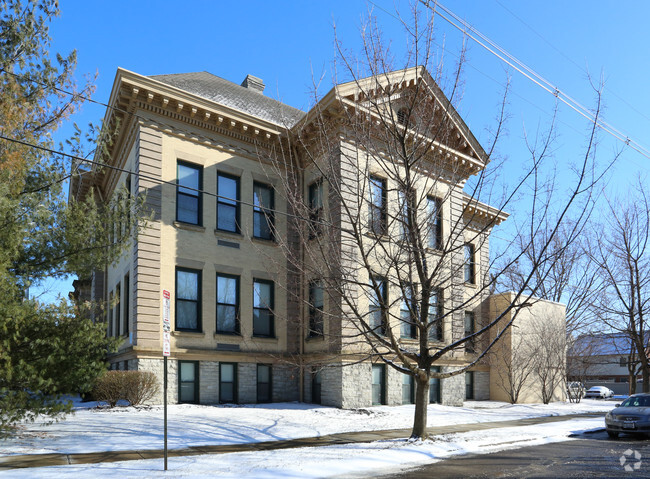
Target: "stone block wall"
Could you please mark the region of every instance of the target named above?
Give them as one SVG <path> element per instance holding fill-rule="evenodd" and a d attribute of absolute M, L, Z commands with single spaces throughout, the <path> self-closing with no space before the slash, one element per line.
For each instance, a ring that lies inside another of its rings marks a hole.
<path fill-rule="evenodd" d="M 257 367 L 256 363 L 238 363 L 238 403 L 257 403 Z"/>
<path fill-rule="evenodd" d="M 474 374 L 474 394 L 475 400 L 490 400 L 490 373 L 482 371 L 475 371 Z"/>
<path fill-rule="evenodd" d="M 386 364 L 386 405 L 402 405 L 402 394 L 403 374 L 394 369 Z"/>
<path fill-rule="evenodd" d="M 464 374 L 462 374 L 446 378 L 442 381 L 441 390 L 441 394 L 442 404 L 449 406 L 462 406 L 465 398 L 465 378 Z M 442 372 L 446 372 L 456 369 L 452 367 L 442 367 Z"/>
<path fill-rule="evenodd" d="M 370 406 L 372 402 L 372 365 L 368 362 L 350 365 L 346 365 L 341 368 L 342 380 L 342 401 L 339 407 L 347 409 L 352 409 L 366 407 Z"/>
<path fill-rule="evenodd" d="M 343 382 L 343 369 L 340 364 L 335 364 L 330 367 L 326 367 L 321 370 L 321 401 L 322 405 L 337 407 L 343 407 L 343 390 L 342 386 Z"/>
<path fill-rule="evenodd" d="M 199 366 L 199 400 L 200 404 L 219 404 L 219 375 L 218 362 L 210 361 L 200 361 Z"/>
<path fill-rule="evenodd" d="M 295 367 L 283 365 L 274 365 L 272 368 L 272 402 L 282 402 L 299 401 L 299 370 Z"/>
<path fill-rule="evenodd" d="M 144 371 L 148 371 L 154 373 L 158 379 L 159 383 L 159 393 L 147 404 L 163 404 L 163 392 L 164 372 L 163 359 L 149 359 L 142 358 L 129 361 L 129 369 Z M 167 398 L 168 404 L 176 404 L 178 401 L 178 387 L 177 364 L 177 360 L 168 360 L 167 364 L 168 368 L 168 383 Z"/>

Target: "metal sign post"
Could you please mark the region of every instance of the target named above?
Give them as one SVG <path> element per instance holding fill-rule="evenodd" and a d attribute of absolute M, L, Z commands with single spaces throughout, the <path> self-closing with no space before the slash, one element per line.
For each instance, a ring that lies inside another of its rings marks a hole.
<path fill-rule="evenodd" d="M 168 378 L 167 359 L 170 354 L 170 333 L 171 329 L 170 316 L 170 292 L 166 290 L 163 290 L 163 353 L 164 375 L 163 395 L 164 397 L 164 470 L 168 471 L 168 457 L 167 434 L 167 396 Z"/>

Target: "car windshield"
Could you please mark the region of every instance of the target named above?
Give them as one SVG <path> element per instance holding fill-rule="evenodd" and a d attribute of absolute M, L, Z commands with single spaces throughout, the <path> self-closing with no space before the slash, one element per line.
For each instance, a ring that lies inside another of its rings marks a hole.
<path fill-rule="evenodd" d="M 630 397 L 624 401 L 621 405 L 621 407 L 650 407 L 650 397 Z"/>

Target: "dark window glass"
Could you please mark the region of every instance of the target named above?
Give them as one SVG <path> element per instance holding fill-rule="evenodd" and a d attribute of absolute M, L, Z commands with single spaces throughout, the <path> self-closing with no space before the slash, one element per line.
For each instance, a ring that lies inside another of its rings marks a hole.
<path fill-rule="evenodd" d="M 322 376 L 320 371 L 312 373 L 312 403 L 321 404 L 321 388 Z"/>
<path fill-rule="evenodd" d="M 273 311 L 274 291 L 273 282 L 261 280 L 255 279 L 253 285 L 253 336 L 274 337 L 274 320 Z"/>
<path fill-rule="evenodd" d="M 431 197 L 427 198 L 428 217 L 430 222 L 429 241 L 429 247 L 435 249 L 441 249 L 442 245 L 442 202 L 439 198 Z"/>
<path fill-rule="evenodd" d="M 407 123 L 408 109 L 406 108 L 402 108 L 398 110 L 397 115 L 397 120 L 400 125 L 406 125 Z"/>
<path fill-rule="evenodd" d="M 178 361 L 179 373 L 179 403 L 198 403 L 199 378 L 198 371 L 198 362 L 194 361 Z"/>
<path fill-rule="evenodd" d="M 199 331 L 201 328 L 201 296 L 200 292 L 201 284 L 201 272 L 196 270 L 182 269 L 177 267 L 176 274 L 176 330 L 184 330 Z"/>
<path fill-rule="evenodd" d="M 240 233 L 240 215 L 239 200 L 240 182 L 239 178 L 228 175 L 223 173 L 219 173 L 217 188 L 218 193 L 217 206 L 217 229 L 236 233 Z"/>
<path fill-rule="evenodd" d="M 387 302 L 387 286 L 386 279 L 381 277 L 374 277 L 374 281 L 378 288 L 380 297 L 378 297 L 377 292 L 373 287 L 373 281 L 370 282 L 369 295 L 369 315 L 368 322 L 371 329 L 382 335 L 385 334 L 386 318 L 385 312 L 382 308 L 382 302 L 385 309 Z"/>
<path fill-rule="evenodd" d="M 402 374 L 402 404 L 414 404 L 414 377 L 408 374 Z"/>
<path fill-rule="evenodd" d="M 402 338 L 416 338 L 416 328 L 415 323 L 417 315 L 416 307 L 417 306 L 414 300 L 413 289 L 412 285 L 408 284 L 402 284 L 402 298 L 400 304 L 400 334 Z"/>
<path fill-rule="evenodd" d="M 115 294 L 115 302 L 116 300 L 115 309 L 115 323 L 116 327 L 115 331 L 117 336 L 121 336 L 123 333 L 123 329 L 121 321 L 121 286 L 119 282 L 116 287 Z"/>
<path fill-rule="evenodd" d="M 195 166 L 179 162 L 177 166 L 177 220 L 181 222 L 199 225 L 202 225 L 202 197 L 200 191 L 202 188 L 202 168 L 199 166 Z"/>
<path fill-rule="evenodd" d="M 125 334 L 129 336 L 130 328 L 130 313 L 131 309 L 130 302 L 130 277 L 128 272 L 124 277 L 124 315 Z"/>
<path fill-rule="evenodd" d="M 318 235 L 322 231 L 323 211 L 323 184 L 321 180 L 313 183 L 309 186 L 309 214 L 310 224 L 309 237 L 312 238 Z"/>
<path fill-rule="evenodd" d="M 272 402 L 272 369 L 270 365 L 257 364 L 257 402 L 259 403 Z"/>
<path fill-rule="evenodd" d="M 430 378 L 429 388 L 429 403 L 441 403 L 441 383 L 440 379 L 436 378 Z M 430 369 L 434 372 L 440 372 L 440 367 L 435 366 Z"/>
<path fill-rule="evenodd" d="M 217 274 L 217 333 L 239 333 L 239 277 L 221 274 Z"/>
<path fill-rule="evenodd" d="M 467 400 L 473 400 L 474 398 L 474 373 L 470 371 L 465 373 L 465 377 L 466 393 L 465 395 Z"/>
<path fill-rule="evenodd" d="M 387 201 L 386 184 L 386 180 L 372 176 L 369 179 L 370 196 L 369 227 L 371 232 L 377 235 L 382 235 L 386 233 L 387 221 L 387 209 L 386 205 Z"/>
<path fill-rule="evenodd" d="M 309 336 L 323 336 L 323 323 L 324 293 L 321 281 L 312 281 L 309 285 Z"/>
<path fill-rule="evenodd" d="M 464 321 L 464 333 L 465 337 L 469 336 L 475 332 L 475 320 L 474 313 L 466 310 Z M 475 337 L 465 343 L 466 352 L 471 353 L 475 352 Z"/>
<path fill-rule="evenodd" d="M 372 366 L 372 405 L 379 405 L 386 404 L 385 383 L 385 365 L 381 364 L 376 364 Z"/>
<path fill-rule="evenodd" d="M 464 250 L 464 280 L 466 283 L 475 284 L 475 269 L 474 246 L 468 243 L 464 245 L 463 252 Z"/>
<path fill-rule="evenodd" d="M 221 403 L 237 403 L 237 363 L 219 363 L 219 399 Z"/>
<path fill-rule="evenodd" d="M 443 304 L 441 291 L 437 289 L 431 292 L 429 303 L 428 319 L 429 323 L 429 339 L 436 341 L 443 341 Z"/>
<path fill-rule="evenodd" d="M 253 187 L 254 193 L 254 216 L 253 235 L 257 238 L 273 240 L 274 216 L 273 210 L 274 206 L 274 191 L 270 186 L 256 182 Z"/>
<path fill-rule="evenodd" d="M 108 311 L 108 331 L 107 335 L 110 337 L 113 336 L 114 327 L 113 322 L 114 311 L 113 310 L 113 292 L 109 292 Z"/>

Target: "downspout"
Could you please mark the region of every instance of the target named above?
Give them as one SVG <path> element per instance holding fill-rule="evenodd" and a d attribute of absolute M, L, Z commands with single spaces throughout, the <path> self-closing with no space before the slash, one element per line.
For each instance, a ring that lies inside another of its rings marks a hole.
<path fill-rule="evenodd" d="M 304 381 L 305 377 L 304 366 L 304 346 L 305 338 L 304 311 L 305 303 L 303 298 L 305 286 L 304 270 L 301 266 L 300 271 L 299 297 L 300 301 L 300 325 L 299 332 L 300 336 L 299 341 L 299 352 L 300 358 L 299 379 L 300 383 L 299 394 L 299 401 L 304 404 L 304 392 L 305 386 Z M 302 196 L 304 193 L 304 179 L 305 177 L 303 168 L 299 168 L 298 173 L 299 177 L 300 193 Z M 301 241 L 299 245 L 300 249 L 300 257 L 301 265 L 304 265 L 305 257 L 305 248 Z M 294 153 L 297 164 L 298 156 L 295 147 L 293 147 Z M 300 222 L 298 226 L 302 226 Z"/>

